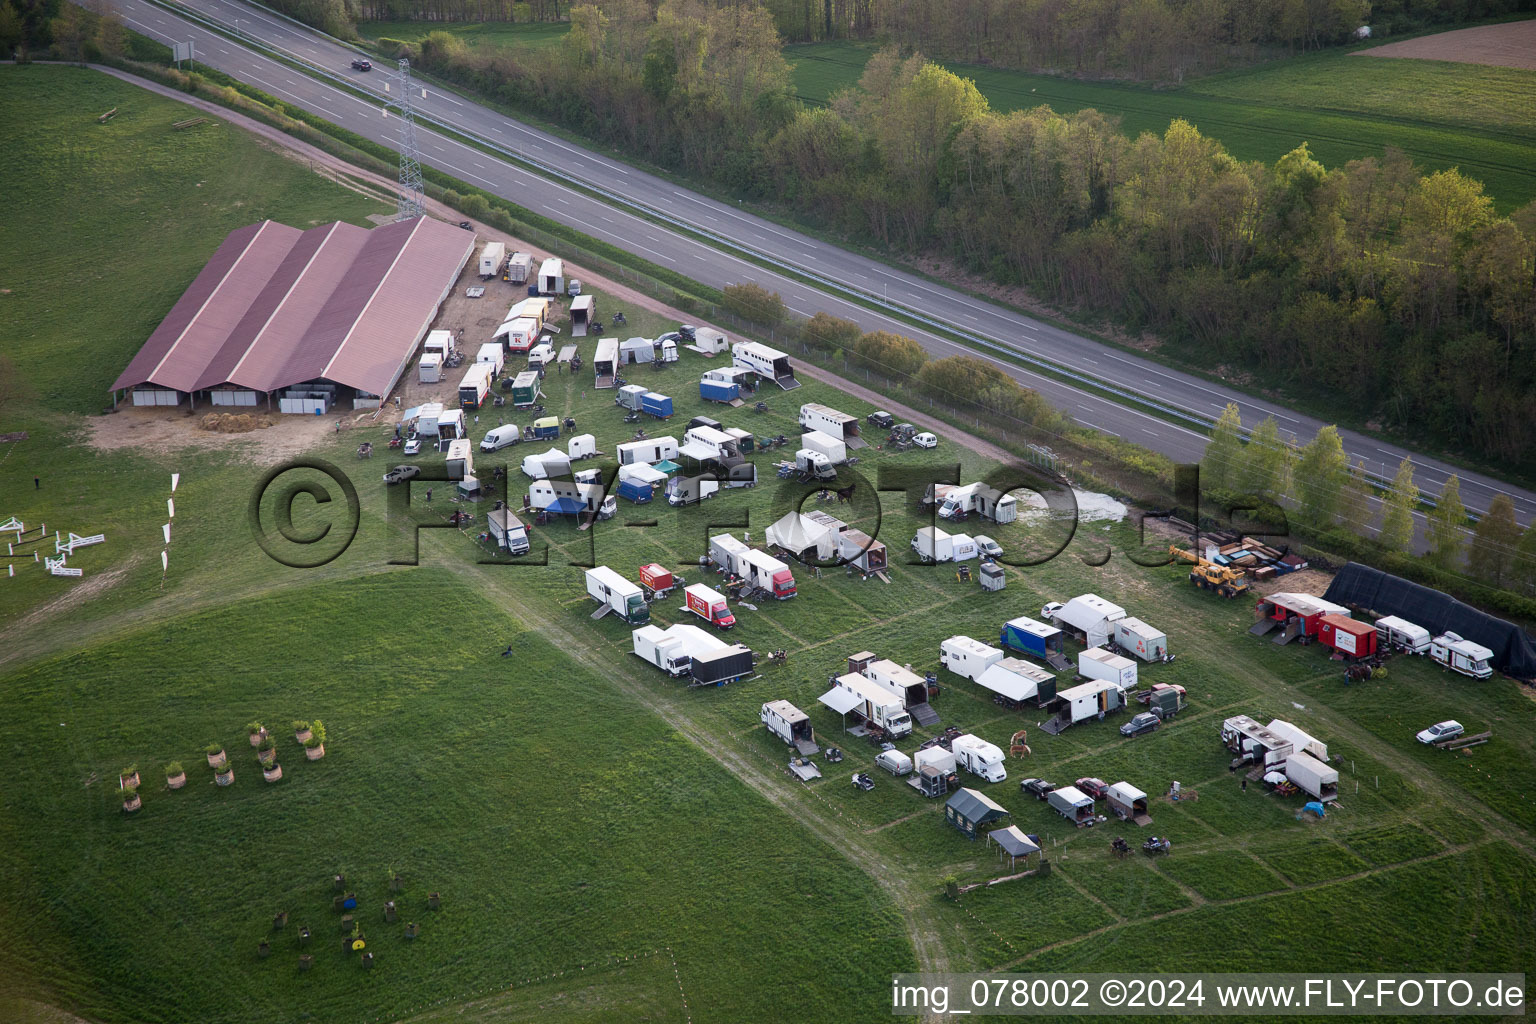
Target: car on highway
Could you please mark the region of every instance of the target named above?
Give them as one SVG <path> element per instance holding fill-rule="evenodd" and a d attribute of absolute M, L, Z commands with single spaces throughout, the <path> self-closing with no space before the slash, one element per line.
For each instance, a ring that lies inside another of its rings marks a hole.
<path fill-rule="evenodd" d="M 419 475 L 421 471 L 419 467 L 412 465 L 399 465 L 383 475 L 383 479 L 386 485 L 393 485 L 405 482 Z"/>
<path fill-rule="evenodd" d="M 372 70 L 372 65 L 370 60 L 360 58 L 352 59 L 351 66 L 354 70 L 367 72 Z"/>
<path fill-rule="evenodd" d="M 1432 744 L 1456 738 L 1464 733 L 1464 727 L 1458 722 L 1454 720 L 1447 720 L 1435 724 L 1417 733 L 1416 738 L 1420 743 Z"/>
<path fill-rule="evenodd" d="M 412 437 L 405 442 L 402 450 L 404 455 L 413 456 L 420 453 L 422 444 L 421 440 L 417 437 Z"/>
<path fill-rule="evenodd" d="M 1120 727 L 1121 736 L 1134 737 L 1156 730 L 1161 724 L 1161 720 L 1155 714 L 1144 712 L 1136 715 L 1128 722 Z"/>
<path fill-rule="evenodd" d="M 1098 777 L 1086 777 L 1075 780 L 1074 786 L 1082 792 L 1095 800 L 1104 799 L 1108 791 L 1108 784 Z"/>
<path fill-rule="evenodd" d="M 912 439 L 912 443 L 919 447 L 927 449 L 936 448 L 938 441 L 937 436 L 930 432 L 923 432 L 915 435 Z"/>
<path fill-rule="evenodd" d="M 1051 792 L 1058 788 L 1055 784 L 1040 778 L 1027 778 L 1020 781 L 1020 792 L 1034 796 L 1039 800 L 1046 800 Z"/>
<path fill-rule="evenodd" d="M 993 539 L 985 535 L 976 535 L 973 539 L 978 550 L 985 556 L 989 558 L 999 558 L 1003 553 L 1001 546 Z"/>

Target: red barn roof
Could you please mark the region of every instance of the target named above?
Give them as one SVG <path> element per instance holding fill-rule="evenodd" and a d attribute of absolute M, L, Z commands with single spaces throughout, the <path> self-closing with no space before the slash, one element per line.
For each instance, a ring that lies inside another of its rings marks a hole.
<path fill-rule="evenodd" d="M 312 380 L 326 380 L 372 394 L 384 394 L 393 383 L 473 250 L 474 235 L 446 223 L 423 217 L 367 229 L 339 222 L 303 231 L 267 220 L 232 232 L 113 385 L 114 389 L 150 385 L 187 392 L 228 384 L 266 392 Z"/>

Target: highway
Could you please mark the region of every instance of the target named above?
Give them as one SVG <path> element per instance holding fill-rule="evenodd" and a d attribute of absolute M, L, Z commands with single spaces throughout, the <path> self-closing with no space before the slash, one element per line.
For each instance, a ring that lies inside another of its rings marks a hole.
<path fill-rule="evenodd" d="M 1142 358 L 893 268 L 706 197 L 505 116 L 429 84 L 412 98 L 416 110 L 490 146 L 537 162 L 706 234 L 729 240 L 803 274 L 920 312 L 953 328 L 1126 391 L 1151 396 L 1203 420 L 1214 419 L 1229 401 L 1238 404 L 1247 426 L 1273 414 L 1285 435 L 1305 443 L 1324 422 Z M 816 288 L 735 255 L 731 249 L 679 232 L 418 124 L 417 135 L 423 163 L 716 288 L 750 280 L 780 294 L 790 309 L 807 316 L 821 310 L 856 321 L 864 330 L 885 329 L 916 338 L 935 356 L 988 354 L 856 303 L 835 288 Z M 382 61 L 372 73 L 350 70 L 356 51 L 272 13 L 232 0 L 187 0 L 184 6 L 236 33 L 321 66 L 378 100 L 372 103 L 142 0 L 109 0 L 130 27 L 161 42 L 193 41 L 196 59 L 371 140 L 394 148 L 400 119 L 385 110 L 390 64 Z M 1021 382 L 1037 390 L 1080 423 L 1153 449 L 1182 462 L 1198 462 L 1207 438 L 1201 432 L 1006 361 L 991 359 Z M 1494 493 L 1510 493 L 1522 523 L 1536 515 L 1536 494 L 1413 452 L 1416 482 L 1427 497 L 1435 496 L 1449 473 L 1460 476 L 1463 502 L 1474 512 L 1483 511 Z M 1391 478 L 1407 449 L 1347 430 L 1341 432 L 1351 461 L 1363 460 L 1370 472 Z"/>

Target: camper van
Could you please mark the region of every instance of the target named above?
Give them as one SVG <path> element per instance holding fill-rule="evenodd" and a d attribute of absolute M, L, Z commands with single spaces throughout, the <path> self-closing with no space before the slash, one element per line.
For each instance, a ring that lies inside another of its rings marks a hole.
<path fill-rule="evenodd" d="M 1488 648 L 1465 639 L 1454 633 L 1445 633 L 1432 639 L 1429 649 L 1429 655 L 1434 661 L 1451 670 L 1474 678 L 1483 679 L 1491 677 L 1493 670 L 1490 663 L 1494 653 Z"/>
<path fill-rule="evenodd" d="M 1430 632 L 1426 629 L 1407 620 L 1396 616 L 1385 616 L 1374 622 L 1378 633 L 1378 646 L 1384 649 L 1389 647 L 1420 655 L 1428 653 L 1432 639 Z"/>
<path fill-rule="evenodd" d="M 965 734 L 954 739 L 950 747 L 959 765 L 989 782 L 1000 782 L 1005 780 L 1007 776 L 1003 752 L 999 747 L 972 734 Z"/>

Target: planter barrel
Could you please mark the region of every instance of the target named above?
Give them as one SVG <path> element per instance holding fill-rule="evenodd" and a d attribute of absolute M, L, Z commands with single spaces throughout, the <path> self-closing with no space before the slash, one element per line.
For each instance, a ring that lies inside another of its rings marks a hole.
<path fill-rule="evenodd" d="M 270 954 L 270 945 L 267 941 L 263 940 L 258 943 L 258 956 L 262 958 L 267 958 Z"/>
<path fill-rule="evenodd" d="M 259 732 L 249 733 L 249 742 L 252 747 L 256 747 L 267 737 L 267 731 L 263 727 Z"/>
<path fill-rule="evenodd" d="M 306 746 L 305 751 L 307 759 L 311 761 L 317 761 L 325 756 L 325 749 L 323 743 L 312 747 Z"/>
<path fill-rule="evenodd" d="M 275 761 L 277 756 L 276 747 L 258 751 L 258 759 L 261 764 L 265 766 L 271 766 Z"/>
<path fill-rule="evenodd" d="M 218 772 L 215 777 L 216 783 L 220 786 L 227 786 L 232 784 L 234 780 L 234 773 L 231 766 L 225 765 L 223 769 Z"/>
<path fill-rule="evenodd" d="M 296 730 L 295 735 L 295 740 L 301 745 L 308 742 L 312 737 L 312 730 L 305 729 L 301 732 Z"/>
<path fill-rule="evenodd" d="M 311 969 L 313 962 L 313 956 L 308 954 L 301 954 L 299 957 L 299 967 L 300 971 L 307 971 Z"/>
<path fill-rule="evenodd" d="M 263 777 L 269 784 L 280 780 L 283 776 L 283 771 L 280 765 L 275 764 L 263 770 Z"/>
<path fill-rule="evenodd" d="M 440 909 L 440 894 L 437 892 L 433 892 L 428 895 L 428 903 L 429 909 L 436 910 Z"/>
<path fill-rule="evenodd" d="M 393 923 L 397 917 L 396 903 L 391 900 L 384 903 L 384 916 L 387 923 Z"/>
<path fill-rule="evenodd" d="M 405 931 L 405 936 L 408 940 L 416 938 L 419 934 L 419 924 L 412 922 L 406 924 Z"/>
<path fill-rule="evenodd" d="M 174 776 L 167 776 L 167 787 L 173 790 L 182 788 L 185 786 L 187 779 L 185 771 Z"/>
<path fill-rule="evenodd" d="M 130 813 L 139 809 L 142 805 L 142 801 L 138 794 L 134 793 L 132 797 L 124 800 L 123 805 L 123 810 Z"/>
<path fill-rule="evenodd" d="M 211 768 L 218 768 L 227 761 L 227 755 L 225 751 L 221 750 L 215 754 L 206 755 L 208 763 Z"/>
<path fill-rule="evenodd" d="M 136 771 L 129 775 L 120 775 L 120 784 L 121 788 L 138 788 L 141 783 L 140 773 Z"/>
<path fill-rule="evenodd" d="M 287 911 L 280 911 L 274 915 L 273 926 L 273 930 L 282 930 L 288 922 L 289 915 Z"/>

